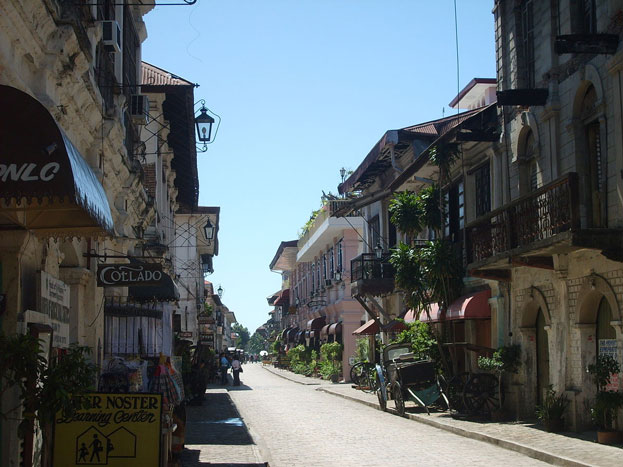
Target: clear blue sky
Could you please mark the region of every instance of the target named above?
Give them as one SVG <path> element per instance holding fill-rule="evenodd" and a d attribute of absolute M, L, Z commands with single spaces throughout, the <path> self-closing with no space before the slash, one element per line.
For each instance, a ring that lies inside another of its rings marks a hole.
<path fill-rule="evenodd" d="M 199 154 L 200 205 L 221 207 L 219 255 L 214 259 L 214 274 L 207 279 L 224 288 L 223 301 L 251 333 L 268 318 L 267 296 L 280 289 L 280 276 L 269 271 L 269 265 L 281 241 L 295 239 L 312 211 L 320 206 L 321 191 L 337 193 L 340 167 L 354 170 L 385 131 L 439 118 L 453 111 L 447 105 L 457 93 L 454 3 L 450 0 L 200 0 L 193 6 L 159 6 L 144 17 L 149 35 L 143 46 L 143 60 L 200 85 L 195 92 L 196 99 L 206 99 L 208 107 L 222 117 L 221 128 L 207 153 Z M 493 0 L 457 0 L 461 89 L 474 77 L 495 77 Z"/>

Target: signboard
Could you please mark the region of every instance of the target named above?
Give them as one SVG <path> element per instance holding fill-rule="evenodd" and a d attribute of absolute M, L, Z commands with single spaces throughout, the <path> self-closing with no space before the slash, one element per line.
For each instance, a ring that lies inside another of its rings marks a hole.
<path fill-rule="evenodd" d="M 126 393 L 122 394 L 92 393 L 86 395 L 90 402 L 90 408 L 77 411 L 72 416 L 65 416 L 60 412 L 56 415 L 54 429 L 53 465 L 67 467 L 102 465 L 113 467 L 123 467 L 131 465 L 146 467 L 158 467 L 160 460 L 162 394 Z"/>
<path fill-rule="evenodd" d="M 37 276 L 38 284 L 37 311 L 46 317 L 44 324 L 49 324 L 53 329 L 53 347 L 65 348 L 69 346 L 70 298 L 70 288 L 63 282 L 53 277 L 45 271 L 41 271 Z M 33 322 L 40 322 L 39 319 Z"/>
<path fill-rule="evenodd" d="M 214 323 L 214 319 L 210 317 L 204 316 L 199 316 L 198 319 L 198 323 L 201 324 L 212 324 Z"/>
<path fill-rule="evenodd" d="M 617 353 L 617 343 L 616 339 L 599 339 L 598 344 L 598 349 L 599 355 L 608 355 L 619 361 Z M 614 374 L 610 376 L 610 380 L 606 386 L 606 391 L 618 391 L 619 387 L 619 374 Z"/>
<path fill-rule="evenodd" d="M 162 270 L 162 265 L 157 263 L 142 263 L 140 264 L 99 264 L 97 272 L 97 287 L 104 287 L 129 286 L 161 286 L 165 285 L 163 282 L 164 274 Z"/>
<path fill-rule="evenodd" d="M 191 338 L 193 337 L 193 333 L 191 332 L 178 332 L 177 335 L 180 338 Z"/>
<path fill-rule="evenodd" d="M 212 334 L 201 333 L 199 337 L 199 343 L 201 344 L 214 346 L 214 335 Z"/>

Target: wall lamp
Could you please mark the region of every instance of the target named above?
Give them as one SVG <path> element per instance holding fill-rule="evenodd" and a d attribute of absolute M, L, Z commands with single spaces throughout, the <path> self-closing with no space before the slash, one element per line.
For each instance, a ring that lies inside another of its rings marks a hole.
<path fill-rule="evenodd" d="M 204 145 L 196 149 L 201 152 L 207 152 L 207 145 L 213 142 L 220 125 L 220 117 L 209 110 L 205 105 L 205 101 L 202 99 L 195 104 L 201 103 L 201 107 L 199 110 L 199 114 L 195 118 L 195 123 L 198 141 Z M 216 121 L 208 112 L 212 113 L 214 115 L 219 119 L 213 135 L 213 126 Z"/>
<path fill-rule="evenodd" d="M 207 222 L 203 228 L 204 236 L 206 240 L 208 245 L 210 245 L 212 240 L 214 237 L 214 231 L 215 229 L 211 222 L 209 217 L 208 216 Z"/>

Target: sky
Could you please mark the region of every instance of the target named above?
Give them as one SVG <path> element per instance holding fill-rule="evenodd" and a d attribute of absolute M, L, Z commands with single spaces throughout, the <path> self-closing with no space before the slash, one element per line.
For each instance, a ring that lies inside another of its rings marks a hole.
<path fill-rule="evenodd" d="M 143 44 L 142 59 L 201 86 L 195 89 L 195 100 L 205 99 L 207 107 L 221 118 L 221 125 L 207 152 L 198 154 L 200 206 L 220 206 L 219 253 L 214 259 L 214 273 L 206 278 L 224 290 L 222 301 L 236 315 L 237 321 L 252 332 L 268 319 L 269 308 L 266 298 L 281 288 L 281 276 L 268 269 L 281 241 L 295 240 L 312 211 L 320 207 L 322 192 L 337 194 L 341 167 L 354 171 L 386 131 L 432 120 L 457 112 L 447 105 L 472 78 L 495 78 L 495 62 L 493 0 L 457 0 L 459 73 L 457 77 L 457 53 L 454 0 L 198 0 L 194 6 L 183 5 L 183 0 L 165 0 L 169 3 L 178 2 L 183 6 L 158 6 L 144 17 L 149 36 Z"/>

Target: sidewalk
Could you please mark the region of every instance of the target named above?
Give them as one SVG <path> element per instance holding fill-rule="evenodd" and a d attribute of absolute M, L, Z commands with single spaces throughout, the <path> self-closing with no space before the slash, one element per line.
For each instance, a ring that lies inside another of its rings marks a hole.
<path fill-rule="evenodd" d="M 536 459 L 556 465 L 573 466 L 592 466 L 619 467 L 623 465 L 623 449 L 599 444 L 595 442 L 596 432 L 558 434 L 545 431 L 531 423 L 517 422 L 480 422 L 455 419 L 446 413 L 407 413 L 409 419 L 445 430 L 466 437 L 491 443 L 503 448 L 515 451 Z M 336 384 L 313 378 L 309 378 L 265 365 L 264 369 L 282 377 L 301 384 L 316 385 L 318 390 L 379 409 L 376 394 L 368 394 L 353 388 L 350 383 Z M 390 400 L 389 407 L 393 406 Z"/>

